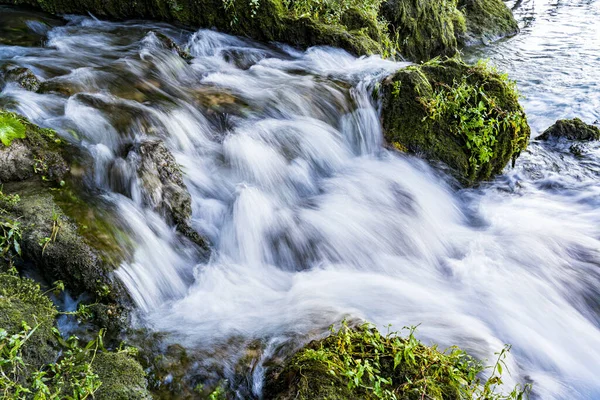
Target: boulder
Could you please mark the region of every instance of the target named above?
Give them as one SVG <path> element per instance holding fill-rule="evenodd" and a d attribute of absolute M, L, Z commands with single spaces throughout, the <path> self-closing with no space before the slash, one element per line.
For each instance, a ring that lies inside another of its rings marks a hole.
<path fill-rule="evenodd" d="M 392 147 L 420 155 L 430 160 L 443 162 L 450 167 L 455 176 L 465 184 L 471 184 L 488 179 L 501 172 L 509 161 L 513 160 L 527 147 L 530 131 L 525 114 L 519 102 L 515 84 L 486 64 L 468 65 L 458 59 L 451 58 L 442 61 L 436 60 L 417 66 L 409 66 L 386 78 L 381 85 L 382 107 L 381 115 L 385 138 Z"/>
<path fill-rule="evenodd" d="M 415 61 L 424 61 L 439 55 L 453 55 L 458 49 L 459 39 L 466 31 L 464 15 L 457 9 L 455 0 L 433 0 L 429 1 L 417 0 L 389 0 L 384 2 L 381 8 L 381 14 L 390 24 L 391 36 L 396 38 L 398 51 L 407 59 Z"/>
<path fill-rule="evenodd" d="M 597 126 L 588 124 L 577 118 L 573 119 L 567 120 L 559 120 L 553 125 L 547 129 L 539 136 L 535 139 L 545 141 L 554 138 L 564 138 L 570 140 L 586 141 L 599 140 L 600 138 L 600 130 Z"/>
<path fill-rule="evenodd" d="M 502 0 L 458 0 L 458 9 L 464 14 L 466 23 L 466 31 L 462 41 L 466 44 L 471 44 L 486 43 L 506 37 L 516 35 L 519 31 L 519 26 L 511 11 Z"/>
<path fill-rule="evenodd" d="M 147 384 L 146 375 L 141 365 L 134 359 L 124 352 L 112 353 L 114 352 L 99 352 L 96 356 L 92 365 L 93 370 L 101 380 L 102 384 L 94 395 L 94 399 L 101 400 L 150 400 L 152 397 L 147 389 Z"/>

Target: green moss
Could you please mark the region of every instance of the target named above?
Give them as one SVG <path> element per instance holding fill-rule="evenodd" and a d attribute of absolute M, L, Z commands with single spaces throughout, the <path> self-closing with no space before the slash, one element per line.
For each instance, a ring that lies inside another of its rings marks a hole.
<path fill-rule="evenodd" d="M 502 0 L 458 0 L 458 7 L 465 16 L 467 32 L 466 33 L 466 42 L 482 40 L 485 42 L 499 38 L 516 34 L 519 30 L 518 24 L 510 10 Z"/>
<path fill-rule="evenodd" d="M 24 322 L 31 327 L 38 327 L 29 339 L 29 345 L 23 350 L 23 357 L 26 367 L 17 379 L 22 382 L 27 381 L 32 371 L 36 370 L 46 364 L 53 362 L 57 356 L 56 343 L 52 329 L 57 312 L 49 298 L 42 294 L 38 285 L 30 280 L 7 274 L 0 274 L 0 328 L 5 329 L 10 335 L 19 333 L 22 329 Z"/>
<path fill-rule="evenodd" d="M 559 120 L 553 125 L 546 130 L 539 136 L 535 139 L 540 140 L 548 140 L 551 138 L 563 137 L 569 140 L 579 140 L 583 141 L 600 140 L 600 129 L 596 126 L 587 124 L 578 118 L 568 120 Z"/>
<path fill-rule="evenodd" d="M 398 51 L 408 59 L 419 61 L 427 60 L 437 55 L 452 55 L 457 51 L 458 45 L 457 37 L 463 34 L 465 29 L 464 17 L 457 8 L 457 0 L 388 0 L 382 7 L 382 14 L 390 23 L 392 36 L 397 43 Z"/>
<path fill-rule="evenodd" d="M 457 399 L 516 399 L 528 392 L 530 388 L 517 386 L 509 395 L 495 393 L 501 382 L 503 360 L 508 348 L 499 353 L 498 360 L 492 370 L 492 375 L 488 381 L 482 382 L 477 378 L 484 366 L 456 347 L 441 352 L 436 346 L 427 346 L 418 341 L 411 330 L 405 339 L 394 333 L 382 335 L 370 324 L 349 328 L 344 321 L 339 331 L 322 340 L 313 342 L 296 353 L 279 368 L 271 372 L 265 388 L 265 398 L 278 400 L 361 399 Z"/>
<path fill-rule="evenodd" d="M 147 389 L 147 384 L 144 371 L 138 362 L 133 359 L 127 353 L 123 352 L 112 353 L 108 352 L 103 352 L 97 354 L 92 366 L 93 370 L 98 376 L 103 383 L 93 397 L 98 400 L 133 400 L 150 399 L 151 397 Z"/>
<path fill-rule="evenodd" d="M 385 137 L 389 143 L 397 143 L 412 152 L 433 160 L 441 161 L 450 166 L 457 177 L 468 184 L 487 179 L 501 172 L 509 161 L 516 158 L 527 146 L 530 130 L 514 84 L 504 75 L 482 63 L 473 66 L 456 59 L 448 59 L 443 61 L 436 60 L 420 66 L 412 66 L 401 70 L 384 82 L 381 89 L 383 98 L 382 119 Z"/>

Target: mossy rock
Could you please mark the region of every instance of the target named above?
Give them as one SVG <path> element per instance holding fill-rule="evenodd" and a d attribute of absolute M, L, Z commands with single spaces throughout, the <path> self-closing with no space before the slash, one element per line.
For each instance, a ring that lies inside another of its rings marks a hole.
<path fill-rule="evenodd" d="M 53 130 L 41 128 L 31 123 L 20 115 L 0 109 L 0 137 L 1 141 L 0 148 L 0 182 L 18 181 L 31 178 L 36 172 L 47 181 L 61 182 L 69 170 L 68 164 L 63 156 L 65 144 Z"/>
<path fill-rule="evenodd" d="M 450 167 L 455 176 L 465 184 L 471 184 L 488 179 L 501 172 L 510 161 L 515 159 L 527 147 L 530 130 L 514 84 L 504 75 L 484 64 L 468 65 L 458 59 L 452 58 L 441 61 L 437 60 L 418 66 L 411 66 L 400 70 L 382 82 L 380 93 L 382 97 L 382 121 L 385 138 L 391 146 L 421 155 L 430 160 L 443 162 Z"/>
<path fill-rule="evenodd" d="M 52 331 L 57 311 L 49 298 L 42 293 L 38 284 L 29 279 L 7 274 L 0 274 L 0 328 L 4 329 L 10 334 L 16 334 L 23 331 L 23 321 L 31 328 L 37 328 L 31 336 L 23 350 L 23 359 L 25 363 L 25 368 L 21 381 L 26 382 L 32 372 L 37 370 L 44 365 L 54 362 L 58 354 L 57 343 Z"/>
<path fill-rule="evenodd" d="M 464 35 L 466 28 L 463 14 L 457 8 L 456 0 L 389 0 L 382 4 L 381 13 L 390 23 L 391 35 L 396 39 L 399 52 L 408 59 L 418 61 L 424 61 L 439 55 L 453 55 L 458 49 L 458 37 Z"/>
<path fill-rule="evenodd" d="M 502 38 L 515 35 L 519 32 L 519 26 L 511 11 L 502 0 L 458 0 L 458 6 L 460 10 L 464 15 L 466 23 L 466 34 L 463 40 L 467 44 L 481 42 L 485 43 Z"/>
<path fill-rule="evenodd" d="M 570 140 L 589 141 L 596 140 L 600 140 L 600 129 L 596 126 L 587 124 L 578 118 L 567 120 L 559 120 L 553 125 L 544 131 L 541 135 L 536 138 L 538 140 L 548 140 L 552 138 L 564 138 Z"/>
<path fill-rule="evenodd" d="M 71 218 L 64 214 L 60 206 L 55 202 L 52 191 L 36 180 L 6 184 L 3 191 L 7 194 L 18 194 L 21 201 L 9 212 L 11 217 L 20 221 L 22 231 L 22 243 L 23 257 L 33 262 L 48 280 L 62 279 L 72 293 L 86 292 L 94 297 L 100 296 L 105 301 L 127 302 L 128 296 L 120 283 L 111 276 L 115 266 L 104 259 L 101 252 L 92 246 L 79 232 L 78 227 Z"/>
<path fill-rule="evenodd" d="M 125 352 L 112 353 L 110 352 L 102 352 L 97 354 L 92 365 L 93 370 L 99 377 L 103 383 L 93 397 L 97 400 L 143 400 L 152 398 L 147 389 L 147 383 L 145 373 L 143 369 L 139 363 Z"/>
<path fill-rule="evenodd" d="M 482 387 L 487 382 L 478 380 L 478 375 L 485 369 L 483 365 L 455 346 L 441 352 L 436 346 L 427 346 L 415 338 L 413 330 L 404 338 L 395 333 L 382 334 L 372 325 L 349 326 L 344 322 L 338 331 L 323 339 L 314 341 L 302 348 L 278 366 L 267 371 L 264 398 L 270 400 L 337 400 L 394 398 L 400 400 L 437 399 L 454 400 L 470 398 L 487 398 Z M 514 393 L 525 395 L 527 390 L 517 386 Z M 490 385 L 500 382 L 500 375 L 490 379 Z"/>

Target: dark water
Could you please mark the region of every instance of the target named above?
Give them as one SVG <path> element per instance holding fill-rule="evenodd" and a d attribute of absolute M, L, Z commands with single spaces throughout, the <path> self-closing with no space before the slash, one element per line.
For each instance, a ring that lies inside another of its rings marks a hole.
<path fill-rule="evenodd" d="M 138 306 L 140 324 L 172 334 L 173 341 L 218 354 L 217 360 L 231 372 L 247 344 L 259 342 L 255 366 L 239 388 L 242 397 L 261 394 L 263 363 L 283 344 L 326 334 L 329 325 L 345 317 L 366 319 L 383 326 L 419 325 L 418 337 L 444 346 L 457 344 L 478 357 L 492 359 L 505 342 L 513 345 L 506 383 L 532 381 L 540 398 L 583 399 L 600 397 L 600 188 L 597 144 L 582 145 L 579 157 L 571 153 L 569 143 L 532 144 L 513 169 L 481 188 L 456 191 L 443 174 L 415 158 L 384 150 L 378 116 L 369 94 L 371 84 L 404 65 L 373 57 L 357 59 L 335 48 L 314 48 L 302 53 L 284 46 L 259 44 L 207 30 L 188 32 L 163 24 L 143 22 L 109 23 L 86 17 L 71 17 L 63 27 L 31 16 L 26 30 L 2 30 L 0 60 L 29 68 L 51 89 L 45 94 L 30 93 L 10 83 L 0 93 L 0 105 L 18 111 L 39 124 L 55 128 L 92 160 L 83 169 L 84 182 L 115 210 L 119 227 L 129 235 L 127 256 L 114 278 L 123 280 Z M 467 57 L 488 57 L 518 81 L 534 132 L 539 132 L 558 118 L 576 116 L 591 122 L 598 117 L 599 32 L 595 25 L 599 15 L 599 2 L 554 2 L 522 1 L 514 9 L 524 28 L 520 36 L 471 52 Z M 193 200 L 193 227 L 212 241 L 213 253 L 209 261 L 199 258 L 197 250 L 142 201 L 143 184 L 133 172 L 137 158 L 131 145 L 155 138 L 162 139 L 181 165 Z M 156 32 L 167 34 L 192 54 L 189 64 L 163 44 Z M 15 21 L 12 10 L 0 8 L 0 22 Z"/>

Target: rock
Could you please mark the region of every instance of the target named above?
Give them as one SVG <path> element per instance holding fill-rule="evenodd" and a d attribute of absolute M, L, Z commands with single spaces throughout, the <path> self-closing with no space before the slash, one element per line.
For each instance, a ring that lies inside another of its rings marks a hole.
<path fill-rule="evenodd" d="M 101 352 L 97 354 L 92 366 L 93 371 L 98 374 L 102 384 L 93 397 L 98 400 L 140 400 L 153 399 L 147 389 L 147 383 L 144 370 L 139 363 L 124 352 L 115 353 L 107 352 Z"/>
<path fill-rule="evenodd" d="M 462 41 L 466 44 L 479 43 L 486 43 L 506 37 L 516 35 L 519 31 L 519 26 L 511 11 L 502 0 L 458 0 L 458 7 L 465 16 L 467 30 Z"/>
<path fill-rule="evenodd" d="M 27 68 L 17 66 L 15 65 L 7 64 L 0 68 L 0 81 L 4 81 L 6 83 L 12 82 L 16 83 L 23 88 L 30 91 L 36 92 L 40 87 L 40 80 Z"/>
<path fill-rule="evenodd" d="M 397 35 L 398 42 L 397 46 L 400 53 L 407 59 L 418 61 L 424 61 L 438 55 L 453 55 L 458 49 L 458 37 L 464 34 L 466 30 L 464 16 L 456 7 L 455 0 L 432 0 L 428 1 L 414 0 L 388 0 L 381 6 L 381 13 L 385 19 L 389 21 L 393 37 Z"/>
<path fill-rule="evenodd" d="M 423 65 L 404 68 L 384 80 L 381 87 L 382 103 L 382 121 L 385 137 L 390 145 L 425 157 L 430 160 L 441 161 L 450 167 L 455 176 L 464 183 L 470 184 L 490 178 L 501 172 L 509 161 L 514 159 L 527 147 L 530 129 L 519 101 L 515 85 L 499 73 L 484 64 L 468 65 L 457 59 L 447 59 L 443 61 L 434 60 Z"/>
<path fill-rule="evenodd" d="M 0 138 L 2 142 L 0 146 L 0 178 L 1 182 L 18 181 L 30 178 L 36 173 L 43 177 L 45 181 L 61 182 L 70 169 L 62 154 L 64 145 L 53 130 L 38 127 L 19 115 L 9 112 L 0 109 Z M 11 132 L 9 137 L 4 133 Z"/>
<path fill-rule="evenodd" d="M 191 197 L 183 180 L 183 176 L 179 166 L 171 153 L 161 140 L 148 140 L 135 147 L 134 151 L 139 157 L 137 168 L 138 175 L 141 180 L 147 203 L 155 209 L 163 213 L 173 222 L 177 224 L 186 224 L 191 216 Z"/>
<path fill-rule="evenodd" d="M 34 157 L 30 148 L 21 141 L 17 141 L 9 147 L 0 147 L 0 182 L 18 181 L 30 178 L 34 173 Z"/>
<path fill-rule="evenodd" d="M 571 140 L 587 141 L 600 140 L 600 130 L 597 126 L 586 124 L 581 120 L 577 118 L 569 120 L 559 120 L 553 125 L 544 131 L 541 135 L 536 138 L 536 140 L 548 140 L 552 138 L 558 138 L 562 137 Z"/>
<path fill-rule="evenodd" d="M 183 60 L 189 61 L 193 58 L 190 53 L 183 49 L 172 39 L 165 35 L 159 32 L 153 32 L 156 37 L 164 47 L 170 50 L 175 54 L 179 55 Z"/>

